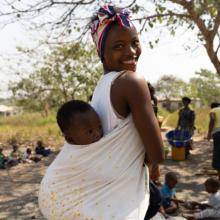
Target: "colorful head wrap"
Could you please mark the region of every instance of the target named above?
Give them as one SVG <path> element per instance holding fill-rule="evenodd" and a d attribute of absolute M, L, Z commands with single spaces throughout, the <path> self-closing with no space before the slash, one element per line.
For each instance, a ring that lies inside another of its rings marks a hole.
<path fill-rule="evenodd" d="M 90 26 L 92 37 L 94 42 L 96 46 L 97 52 L 100 58 L 103 59 L 104 47 L 106 38 L 111 25 L 113 22 L 117 22 L 119 26 L 122 26 L 131 27 L 130 12 L 130 10 L 126 9 L 122 9 L 118 11 L 116 10 L 114 6 L 108 5 L 100 8 L 97 13 L 97 19 L 94 20 Z"/>

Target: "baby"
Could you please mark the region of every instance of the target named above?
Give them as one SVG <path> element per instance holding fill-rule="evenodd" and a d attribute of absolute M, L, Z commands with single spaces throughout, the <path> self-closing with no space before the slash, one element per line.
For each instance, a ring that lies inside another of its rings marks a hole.
<path fill-rule="evenodd" d="M 57 122 L 61 131 L 63 134 L 66 141 L 70 144 L 81 145 L 85 145 L 93 143 L 97 141 L 103 136 L 103 132 L 101 122 L 98 115 L 94 109 L 87 103 L 83 101 L 77 100 L 72 100 L 63 104 L 59 109 L 57 113 Z"/>

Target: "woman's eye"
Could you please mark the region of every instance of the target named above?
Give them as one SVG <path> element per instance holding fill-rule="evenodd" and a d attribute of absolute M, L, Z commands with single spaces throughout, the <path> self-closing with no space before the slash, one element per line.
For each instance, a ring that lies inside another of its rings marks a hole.
<path fill-rule="evenodd" d="M 115 49 L 119 49 L 123 48 L 123 44 L 118 44 L 114 46 Z"/>

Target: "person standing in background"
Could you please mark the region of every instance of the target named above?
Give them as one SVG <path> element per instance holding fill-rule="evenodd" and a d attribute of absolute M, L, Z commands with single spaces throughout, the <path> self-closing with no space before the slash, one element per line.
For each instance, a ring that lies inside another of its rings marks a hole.
<path fill-rule="evenodd" d="M 209 126 L 207 138 L 209 141 L 212 137 L 213 139 L 213 153 L 212 164 L 213 168 L 217 170 L 219 181 L 220 179 L 220 103 L 216 102 L 212 102 L 210 106 L 211 107 L 210 116 Z"/>
<path fill-rule="evenodd" d="M 176 129 L 178 130 L 178 129 L 184 132 L 189 132 L 191 136 L 193 136 L 195 128 L 195 113 L 189 106 L 190 102 L 191 104 L 191 99 L 188 97 L 183 97 L 182 99 L 183 109 L 182 107 L 179 111 L 179 116 Z M 190 153 L 191 148 L 192 150 L 192 146 L 193 142 L 191 141 L 186 147 L 186 158 Z"/>

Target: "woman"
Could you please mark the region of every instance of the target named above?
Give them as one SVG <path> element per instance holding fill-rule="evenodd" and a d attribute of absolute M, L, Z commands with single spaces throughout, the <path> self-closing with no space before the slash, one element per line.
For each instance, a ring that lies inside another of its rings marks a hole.
<path fill-rule="evenodd" d="M 89 145 L 73 145 L 65 143 L 60 153 L 50 166 L 41 183 L 39 198 L 39 205 L 42 212 L 45 217 L 52 220 L 71 219 L 83 220 L 87 219 L 102 220 L 143 220 L 149 205 L 149 186 L 148 171 L 144 166 L 145 152 L 147 162 L 155 168 L 163 160 L 162 147 L 162 141 L 158 124 L 152 108 L 147 82 L 143 78 L 135 72 L 138 59 L 141 53 L 141 49 L 137 32 L 130 20 L 129 12 L 122 10 L 117 11 L 113 6 L 104 6 L 98 11 L 96 16 L 91 25 L 92 35 L 96 45 L 98 53 L 103 64 L 104 72 L 104 76 L 100 79 L 94 92 L 91 104 L 100 116 L 101 121 L 104 133 L 104 137 L 98 141 Z"/>

